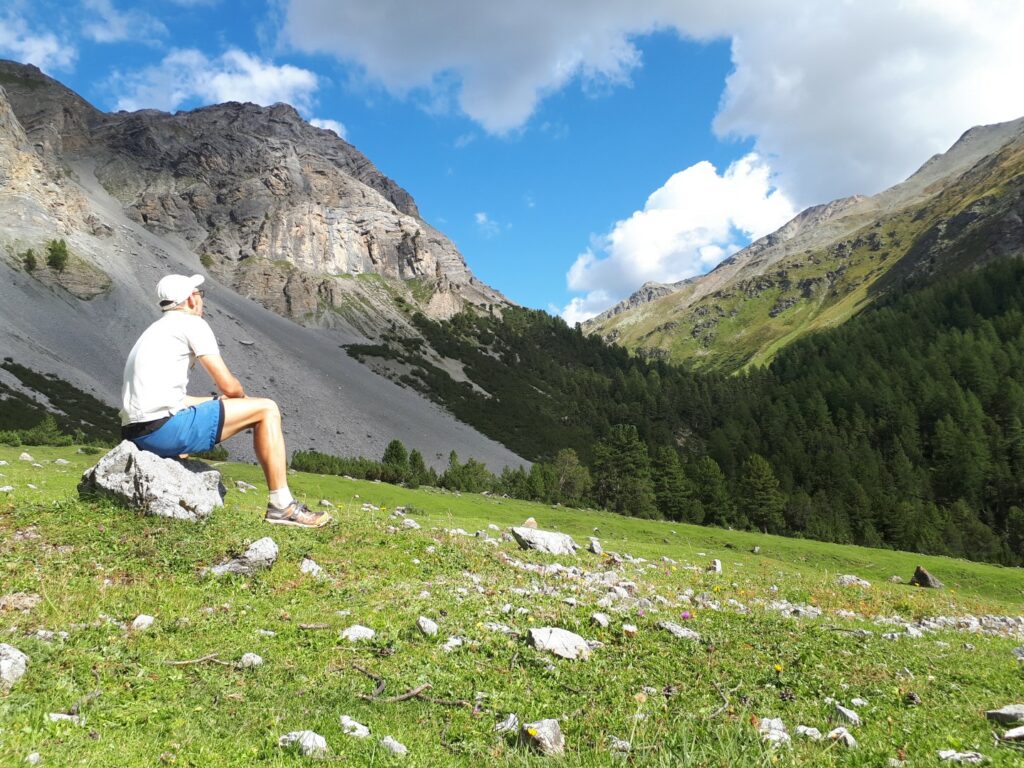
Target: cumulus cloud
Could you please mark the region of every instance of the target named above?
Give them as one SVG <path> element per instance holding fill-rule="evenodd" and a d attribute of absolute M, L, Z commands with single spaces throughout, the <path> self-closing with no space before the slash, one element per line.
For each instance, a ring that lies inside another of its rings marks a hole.
<path fill-rule="evenodd" d="M 212 59 L 195 49 L 179 49 L 171 52 L 157 65 L 137 72 L 115 75 L 110 82 L 117 96 L 116 109 L 132 110 L 151 108 L 171 111 L 188 102 L 207 104 L 229 101 L 252 102 L 265 106 L 279 102 L 289 103 L 301 111 L 309 112 L 319 81 L 313 72 L 290 65 L 277 65 L 260 59 L 238 49 L 230 49 L 220 56 Z"/>
<path fill-rule="evenodd" d="M 474 220 L 481 235 L 487 238 L 492 238 L 501 233 L 501 225 L 495 221 L 485 212 L 478 212 L 474 214 Z"/>
<path fill-rule="evenodd" d="M 703 161 L 675 174 L 648 198 L 643 209 L 616 223 L 608 234 L 595 238 L 588 249 L 579 255 L 567 274 L 568 287 L 575 292 L 585 292 L 584 296 L 575 298 L 560 312 L 567 322 L 577 322 L 596 315 L 646 282 L 673 282 L 704 273 L 748 242 L 773 231 L 795 215 L 796 211 L 789 199 L 774 184 L 770 167 L 755 154 L 749 154 L 729 166 L 721 175 L 710 162 Z"/>
<path fill-rule="evenodd" d="M 669 29 L 688 39 L 730 41 L 734 70 L 727 80 L 714 129 L 720 136 L 752 137 L 761 156 L 771 157 L 780 185 L 802 206 L 854 193 L 873 193 L 905 177 L 931 153 L 944 151 L 968 126 L 1011 119 L 1024 114 L 1024 90 L 1018 82 L 1024 67 L 1024 4 L 1013 0 L 867 0 L 827 4 L 812 0 L 720 0 L 714 4 L 698 0 L 521 0 L 500 6 L 471 0 L 433 0 L 424 4 L 397 0 L 285 0 L 284 40 L 302 51 L 328 53 L 356 66 L 370 80 L 400 96 L 419 91 L 432 95 L 432 104 L 452 103 L 491 133 L 507 133 L 523 126 L 544 97 L 576 81 L 589 91 L 605 92 L 627 83 L 641 61 L 642 36 Z"/>
<path fill-rule="evenodd" d="M 168 31 L 165 25 L 154 17 L 136 9 L 121 11 L 115 8 L 111 0 L 85 0 L 84 8 L 93 15 L 93 20 L 86 23 L 82 28 L 83 35 L 97 43 L 109 43 L 129 41 L 142 42 L 150 42 L 167 35 Z"/>
<path fill-rule="evenodd" d="M 333 131 L 338 137 L 343 139 L 347 138 L 347 127 L 342 123 L 332 119 L 313 118 L 308 121 L 313 126 Z"/>
<path fill-rule="evenodd" d="M 52 33 L 32 30 L 23 18 L 12 12 L 0 15 L 0 54 L 24 63 L 30 63 L 47 72 L 70 69 L 77 56 L 77 48 L 67 41 L 59 39 Z"/>

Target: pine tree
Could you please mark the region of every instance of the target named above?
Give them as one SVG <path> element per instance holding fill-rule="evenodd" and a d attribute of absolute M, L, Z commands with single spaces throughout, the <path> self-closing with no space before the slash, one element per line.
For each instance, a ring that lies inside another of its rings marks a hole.
<path fill-rule="evenodd" d="M 760 454 L 753 454 L 744 461 L 737 497 L 738 512 L 749 520 L 750 524 L 761 530 L 771 533 L 781 533 L 785 527 L 784 511 L 785 507 L 785 498 L 779 489 L 779 483 L 768 461 Z"/>
<path fill-rule="evenodd" d="M 382 460 L 384 469 L 382 479 L 386 482 L 397 484 L 406 481 L 410 474 L 409 458 L 406 447 L 399 439 L 393 439 L 386 447 Z"/>
<path fill-rule="evenodd" d="M 662 516 L 670 520 L 682 522 L 693 522 L 692 518 L 694 511 L 694 496 L 693 489 L 685 475 L 676 450 L 667 446 L 662 446 L 656 450 L 652 468 L 654 490 L 657 506 Z"/>
<path fill-rule="evenodd" d="M 66 243 L 63 239 L 58 240 L 50 240 L 47 246 L 47 265 L 52 269 L 58 272 L 63 272 L 69 260 L 69 255 Z"/>
<path fill-rule="evenodd" d="M 696 499 L 700 506 L 703 521 L 707 524 L 729 527 L 735 522 L 735 513 L 725 477 L 716 461 L 709 457 L 702 457 L 693 467 L 692 480 Z"/>
<path fill-rule="evenodd" d="M 591 476 L 587 467 L 581 464 L 575 451 L 569 447 L 558 452 L 553 463 L 555 494 L 555 500 L 561 503 L 572 506 L 578 505 L 590 490 L 591 484 Z"/>
<path fill-rule="evenodd" d="M 656 515 L 657 511 L 650 471 L 650 462 L 646 446 L 640 440 L 635 425 L 615 425 L 610 431 L 608 437 L 599 441 L 594 450 L 594 494 L 599 504 L 613 511 L 640 517 L 651 517 Z"/>

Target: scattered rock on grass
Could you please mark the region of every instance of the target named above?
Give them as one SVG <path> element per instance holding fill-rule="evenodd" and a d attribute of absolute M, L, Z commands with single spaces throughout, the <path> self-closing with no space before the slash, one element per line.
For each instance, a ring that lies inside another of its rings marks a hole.
<path fill-rule="evenodd" d="M 408 750 L 406 746 L 395 740 L 392 736 L 388 735 L 383 738 L 380 743 L 384 748 L 393 754 L 401 756 L 404 756 L 408 754 Z"/>
<path fill-rule="evenodd" d="M 589 540 L 588 551 L 594 554 L 599 555 L 603 554 L 603 549 L 601 544 L 599 540 L 595 537 L 590 537 Z"/>
<path fill-rule="evenodd" d="M 781 746 L 790 743 L 790 737 L 781 718 L 764 718 L 760 720 L 758 727 L 762 740 L 775 746 Z"/>
<path fill-rule="evenodd" d="M 523 522 L 522 527 L 537 529 L 538 525 L 535 519 L 531 516 Z"/>
<path fill-rule="evenodd" d="M 540 530 L 523 526 L 512 528 L 512 534 L 523 549 L 531 549 L 555 555 L 572 555 L 579 547 L 568 534 Z"/>
<path fill-rule="evenodd" d="M 1005 741 L 1010 741 L 1017 742 L 1024 741 L 1024 726 L 1019 726 L 1005 732 L 1002 738 Z"/>
<path fill-rule="evenodd" d="M 856 712 L 837 703 L 835 705 L 835 712 L 838 718 L 854 726 L 860 726 L 862 721 Z"/>
<path fill-rule="evenodd" d="M 36 752 L 33 752 L 27 755 L 24 762 L 29 765 L 37 765 L 41 762 L 42 758 L 40 753 Z"/>
<path fill-rule="evenodd" d="M 940 750 L 937 755 L 941 761 L 946 761 L 970 764 L 980 764 L 986 760 L 985 756 L 980 753 L 974 751 L 966 752 L 960 752 L 951 749 L 949 750 Z"/>
<path fill-rule="evenodd" d="M 312 576 L 315 578 L 320 578 L 323 574 L 323 570 L 321 566 L 312 559 L 307 557 L 305 557 L 301 560 L 299 568 L 301 573 Z"/>
<path fill-rule="evenodd" d="M 821 741 L 823 737 L 821 733 L 817 728 L 804 726 L 805 725 L 798 725 L 795 730 L 797 735 L 802 736 L 812 741 Z"/>
<path fill-rule="evenodd" d="M 837 584 L 840 586 L 854 586 L 862 588 L 867 588 L 871 586 L 870 582 L 855 575 L 847 574 L 846 575 L 842 575 L 837 578 Z"/>
<path fill-rule="evenodd" d="M 910 581 L 910 585 L 928 588 L 940 589 L 944 589 L 944 584 L 939 580 L 930 574 L 927 570 L 918 565 L 913 576 Z"/>
<path fill-rule="evenodd" d="M 235 485 L 238 491 L 244 494 L 249 490 L 256 490 L 256 486 L 242 480 L 236 480 Z"/>
<path fill-rule="evenodd" d="M 356 624 L 349 627 L 341 631 L 340 636 L 341 638 L 350 642 L 358 642 L 372 639 L 376 634 L 374 630 L 364 626 Z"/>
<path fill-rule="evenodd" d="M 1004 724 L 1014 724 L 1024 722 L 1024 704 L 1011 704 L 1003 707 L 997 710 L 990 710 L 986 712 L 986 717 L 991 720 Z"/>
<path fill-rule="evenodd" d="M 506 718 L 506 719 L 496 724 L 492 730 L 496 733 L 504 733 L 511 732 L 517 729 L 519 725 L 519 720 L 517 715 L 511 712 Z"/>
<path fill-rule="evenodd" d="M 426 617 L 420 616 L 417 621 L 417 626 L 424 635 L 431 636 L 436 636 L 439 629 L 437 623 Z"/>
<path fill-rule="evenodd" d="M 65 713 L 50 713 L 46 716 L 50 722 L 68 722 L 80 726 L 84 724 L 84 720 L 78 715 L 72 715 Z"/>
<path fill-rule="evenodd" d="M 722 564 L 721 560 L 717 559 L 713 559 L 707 568 L 707 571 L 712 573 L 719 574 L 723 572 L 722 568 Z"/>
<path fill-rule="evenodd" d="M 137 632 L 145 631 L 151 627 L 155 621 L 155 617 L 144 614 L 139 614 L 133 621 L 131 625 L 131 630 Z"/>
<path fill-rule="evenodd" d="M 31 462 L 35 461 L 33 457 L 27 452 L 22 452 L 19 456 L 19 460 L 24 461 Z"/>
<path fill-rule="evenodd" d="M 278 745 L 283 748 L 297 752 L 303 756 L 314 757 L 326 757 L 329 752 L 326 740 L 320 735 L 312 731 L 306 730 L 288 733 L 279 738 Z"/>
<path fill-rule="evenodd" d="M 850 732 L 844 727 L 838 727 L 828 733 L 827 737 L 831 740 L 837 742 L 848 748 L 852 749 L 857 748 L 858 745 L 856 740 Z"/>
<path fill-rule="evenodd" d="M 557 720 L 553 719 L 547 719 L 523 725 L 520 731 L 520 741 L 530 747 L 547 756 L 559 756 L 564 754 L 564 739 Z"/>
<path fill-rule="evenodd" d="M 343 732 L 347 735 L 357 738 L 368 738 L 371 734 L 369 727 L 362 724 L 347 715 L 340 716 L 340 722 Z"/>
<path fill-rule="evenodd" d="M 28 612 L 38 606 L 42 599 L 39 595 L 32 593 L 16 592 L 4 596 L 0 596 L 0 611 L 21 611 Z"/>
<path fill-rule="evenodd" d="M 538 650 L 550 652 L 560 657 L 570 659 L 588 659 L 590 655 L 590 647 L 582 637 L 564 629 L 553 627 L 542 627 L 529 630 L 529 643 Z"/>
<path fill-rule="evenodd" d="M 269 569 L 276 561 L 278 554 L 278 547 L 272 538 L 265 537 L 252 543 L 243 555 L 216 566 L 203 570 L 203 573 L 215 576 L 221 576 L 230 574 L 245 575 L 250 575 L 258 571 Z"/>
<path fill-rule="evenodd" d="M 630 742 L 626 740 L 618 738 L 614 736 L 609 736 L 608 743 L 608 748 L 610 752 L 616 753 L 622 755 L 627 755 L 631 752 L 632 746 Z"/>
<path fill-rule="evenodd" d="M 0 643 L 0 690 L 8 690 L 24 676 L 29 662 L 29 657 L 16 648 L 5 643 Z"/>
<path fill-rule="evenodd" d="M 442 647 L 442 650 L 447 653 L 452 652 L 464 644 L 463 638 L 459 636 L 451 636 Z"/>
<path fill-rule="evenodd" d="M 622 629 L 623 635 L 629 638 L 635 637 L 638 632 L 638 628 L 634 625 L 630 624 L 623 624 Z"/>
<path fill-rule="evenodd" d="M 607 628 L 610 624 L 610 620 L 607 614 L 600 612 L 594 612 L 590 618 L 592 623 L 603 628 Z"/>
<path fill-rule="evenodd" d="M 255 668 L 263 665 L 264 661 L 262 657 L 254 653 L 250 652 L 243 654 L 237 665 L 239 669 L 246 669 Z"/>
<path fill-rule="evenodd" d="M 146 514 L 196 522 L 208 518 L 214 508 L 223 506 L 224 491 L 220 473 L 199 461 L 167 459 L 161 458 L 152 453 L 140 450 L 131 441 L 123 441 L 83 474 L 78 490 L 80 495 L 104 495 Z"/>
<path fill-rule="evenodd" d="M 10 485 L 3 485 L 5 486 L 0 486 L 0 492 L 9 493 L 13 491 L 14 487 Z"/>
<path fill-rule="evenodd" d="M 417 530 L 421 528 L 420 524 L 411 518 L 404 518 L 402 522 L 402 526 L 407 529 L 413 530 Z"/>
<path fill-rule="evenodd" d="M 677 638 L 699 641 L 701 638 L 699 633 L 691 629 L 683 627 L 676 623 L 668 621 L 663 621 L 658 623 L 658 627 L 667 631 Z"/>

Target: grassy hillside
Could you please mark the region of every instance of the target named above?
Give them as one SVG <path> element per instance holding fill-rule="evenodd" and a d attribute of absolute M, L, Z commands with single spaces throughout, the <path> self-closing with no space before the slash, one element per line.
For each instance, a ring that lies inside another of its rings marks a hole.
<path fill-rule="evenodd" d="M 626 518 L 609 514 L 295 473 L 290 484 L 307 501 L 332 500 L 338 523 L 317 533 L 262 524 L 263 493 L 233 491 L 235 479 L 263 485 L 257 467 L 222 464 L 229 491 L 225 508 L 200 525 L 140 517 L 106 503 L 79 501 L 74 489 L 80 473 L 97 459 L 68 448 L 27 448 L 40 466 L 17 459 L 22 449 L 0 448 L 0 485 L 14 487 L 0 496 L 0 633 L 31 659 L 26 676 L 0 698 L 0 765 L 17 765 L 37 751 L 46 765 L 119 766 L 285 766 L 307 762 L 275 746 L 286 732 L 310 728 L 326 738 L 335 760 L 370 766 L 397 763 L 377 742 L 390 734 L 409 748 L 406 765 L 550 764 L 492 729 L 512 711 L 524 722 L 557 717 L 567 740 L 563 766 L 612 764 L 611 736 L 631 741 L 633 765 L 876 766 L 904 756 L 910 765 L 935 765 L 938 749 L 980 750 L 997 766 L 1020 765 L 1024 755 L 1011 745 L 995 745 L 983 710 L 1018 701 L 1023 672 L 1012 653 L 1023 638 L 946 629 L 891 641 L 881 636 L 904 627 L 877 623 L 884 616 L 912 623 L 927 617 L 1020 613 L 1024 572 L 961 561 Z M 496 532 L 533 515 L 543 528 L 566 531 L 582 543 L 597 534 L 607 549 L 633 556 L 623 563 L 584 552 L 559 558 L 520 551 L 512 541 L 496 545 L 444 529 Z M 274 569 L 253 578 L 203 579 L 196 571 L 269 534 L 281 548 Z M 601 642 L 588 661 L 567 661 L 533 649 L 525 641 L 530 627 L 562 627 Z M 861 746 L 853 751 L 795 736 L 799 723 L 827 732 L 836 725 L 828 696 L 858 711 L 864 725 L 850 728 Z M 594 588 L 585 576 L 524 570 L 557 561 L 587 573 L 611 573 L 632 595 L 614 601 L 607 630 L 589 622 L 609 587 Z M 757 722 L 779 716 L 793 735 L 793 745 L 773 751 L 759 739 Z M 909 577 L 918 563 L 946 582 L 948 590 L 933 592 L 887 582 L 890 575 Z M 356 666 L 386 681 L 383 699 L 429 683 L 422 697 L 392 703 L 362 700 L 377 684 Z M 822 610 L 821 618 L 792 618 L 769 606 L 781 600 Z M 373 641 L 353 645 L 339 638 L 340 630 L 357 623 L 377 630 Z M 347 714 L 373 730 L 366 741 L 343 735 L 338 717 Z M 656 625 L 667 619 L 699 632 L 701 641 L 677 639 Z M 244 671 L 229 665 L 250 651 L 264 657 L 264 666 Z M 67 712 L 77 703 L 83 725 L 48 721 L 47 713 Z M 298 571 L 303 556 L 315 559 L 329 577 L 319 580 Z M 421 614 L 441 625 L 437 638 L 422 636 L 414 625 Z M 400 504 L 423 528 L 409 531 L 390 515 Z M 871 587 L 840 587 L 835 578 L 848 572 L 869 580 Z M 143 633 L 125 629 L 139 613 L 157 617 Z M 466 643 L 449 653 L 441 647 L 456 634 Z M 705 571 L 715 557 L 724 563 L 721 576 Z M 487 621 L 508 625 L 514 636 L 487 628 Z M 626 622 L 638 626 L 634 638 L 622 631 Z M 918 707 L 905 703 L 910 691 L 921 699 Z M 47 640 L 41 629 L 68 635 Z"/>

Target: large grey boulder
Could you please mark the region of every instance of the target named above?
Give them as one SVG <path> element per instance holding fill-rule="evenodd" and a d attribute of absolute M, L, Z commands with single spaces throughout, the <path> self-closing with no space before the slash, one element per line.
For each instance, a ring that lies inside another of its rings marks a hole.
<path fill-rule="evenodd" d="M 139 449 L 127 439 L 102 457 L 98 463 L 84 473 L 78 487 L 79 494 L 83 496 L 96 495 L 107 496 L 131 508 L 137 509 L 148 515 L 193 521 L 205 520 L 216 507 L 223 506 L 224 489 L 219 472 L 198 461 L 161 458 L 152 453 Z"/>
<path fill-rule="evenodd" d="M 29 662 L 29 657 L 13 646 L 0 642 L 0 690 L 8 690 L 24 676 Z"/>
<path fill-rule="evenodd" d="M 579 547 L 569 534 L 553 532 L 527 527 L 514 527 L 510 530 L 522 549 L 531 549 L 555 555 L 572 555 Z"/>

